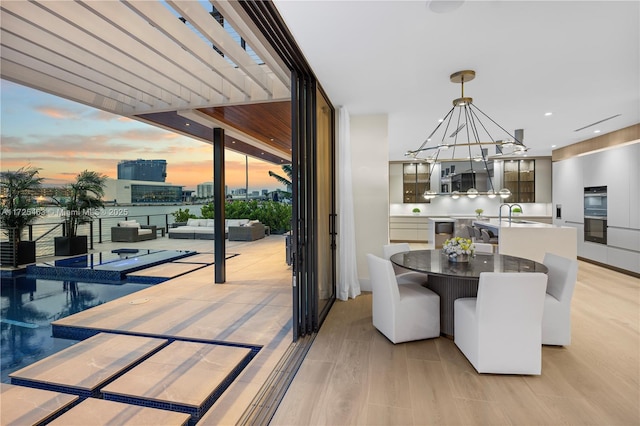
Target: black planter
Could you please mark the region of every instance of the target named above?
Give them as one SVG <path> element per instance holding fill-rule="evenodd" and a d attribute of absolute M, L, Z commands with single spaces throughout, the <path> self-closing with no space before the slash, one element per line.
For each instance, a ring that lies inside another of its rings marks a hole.
<path fill-rule="evenodd" d="M 23 265 L 33 263 L 35 263 L 36 253 L 36 246 L 35 241 L 19 241 L 17 249 L 17 261 L 14 263 L 14 256 L 13 247 L 11 242 L 4 242 L 0 243 L 0 263 L 3 265 Z"/>
<path fill-rule="evenodd" d="M 84 254 L 88 253 L 87 236 L 77 236 L 73 237 L 54 237 L 54 252 L 55 256 L 68 256 Z"/>

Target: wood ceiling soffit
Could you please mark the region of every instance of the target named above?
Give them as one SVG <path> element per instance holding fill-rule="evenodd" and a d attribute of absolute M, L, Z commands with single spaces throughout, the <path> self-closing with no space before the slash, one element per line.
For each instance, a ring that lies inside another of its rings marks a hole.
<path fill-rule="evenodd" d="M 625 128 L 569 145 L 552 151 L 552 161 L 559 161 L 574 157 L 582 154 L 586 154 L 590 152 L 601 150 L 636 141 L 640 139 L 640 124 L 636 124 Z"/>
<path fill-rule="evenodd" d="M 213 138 L 213 128 L 204 126 L 194 121 L 186 119 L 175 112 L 164 112 L 162 113 L 155 113 L 143 114 L 133 117 L 139 120 L 151 124 L 156 125 L 165 129 L 171 131 L 199 140 L 205 143 L 212 144 Z M 245 142 L 238 138 L 229 136 L 225 134 L 225 148 L 243 154 L 278 165 L 289 164 L 290 160 L 283 156 L 279 156 Z"/>
<path fill-rule="evenodd" d="M 291 102 L 287 101 L 263 103 L 244 105 L 225 106 L 197 109 L 201 112 L 209 116 L 213 119 L 222 122 L 240 130 L 245 133 L 280 151 L 289 152 L 291 148 Z"/>

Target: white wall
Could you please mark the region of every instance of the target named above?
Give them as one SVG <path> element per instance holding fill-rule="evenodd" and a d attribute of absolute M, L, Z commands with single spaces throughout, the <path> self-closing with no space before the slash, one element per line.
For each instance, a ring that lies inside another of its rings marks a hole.
<path fill-rule="evenodd" d="M 382 246 L 388 243 L 389 216 L 388 127 L 388 115 L 350 116 L 352 156 L 352 178 L 354 202 L 355 230 L 358 273 L 362 290 L 371 292 L 366 254 L 371 253 L 382 257 Z"/>

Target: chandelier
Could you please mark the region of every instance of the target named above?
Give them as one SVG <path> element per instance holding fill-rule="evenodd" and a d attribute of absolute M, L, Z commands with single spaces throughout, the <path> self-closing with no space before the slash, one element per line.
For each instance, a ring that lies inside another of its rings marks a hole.
<path fill-rule="evenodd" d="M 489 148 L 494 148 L 493 158 L 505 155 L 521 155 L 529 149 L 522 143 L 522 136 L 518 138 L 511 134 L 476 106 L 471 97 L 465 97 L 464 90 L 464 83 L 473 80 L 476 72 L 472 70 L 463 70 L 450 75 L 450 82 L 461 84 L 461 96 L 453 101 L 453 106 L 427 138 L 417 149 L 408 152 L 404 155 L 418 161 L 423 161 L 430 163 L 429 172 L 429 183 L 434 169 L 434 164 L 441 164 L 445 162 L 468 162 L 469 166 L 468 175 L 471 181 L 471 186 L 465 193 L 470 199 L 482 194 L 494 199 L 498 194 L 501 198 L 508 198 L 511 194 L 510 189 L 504 188 L 496 192 L 489 170 Z M 479 191 L 477 175 L 484 175 L 486 172 L 487 182 L 482 182 L 487 191 Z M 431 199 L 438 195 L 446 195 L 430 189 L 424 192 L 425 199 Z M 461 194 L 458 190 L 445 193 L 453 198 L 459 198 Z M 498 131 L 501 137 L 495 139 L 489 132 L 494 132 Z M 455 175 L 455 168 L 452 164 L 450 172 Z M 445 177 L 443 169 L 441 177 Z"/>

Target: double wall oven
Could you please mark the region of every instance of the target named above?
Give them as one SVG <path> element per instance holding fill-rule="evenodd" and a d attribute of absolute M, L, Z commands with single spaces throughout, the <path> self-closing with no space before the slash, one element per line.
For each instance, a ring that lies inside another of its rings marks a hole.
<path fill-rule="evenodd" d="M 591 242 L 603 244 L 607 244 L 607 186 L 598 186 L 596 187 L 584 187 L 584 240 Z"/>

